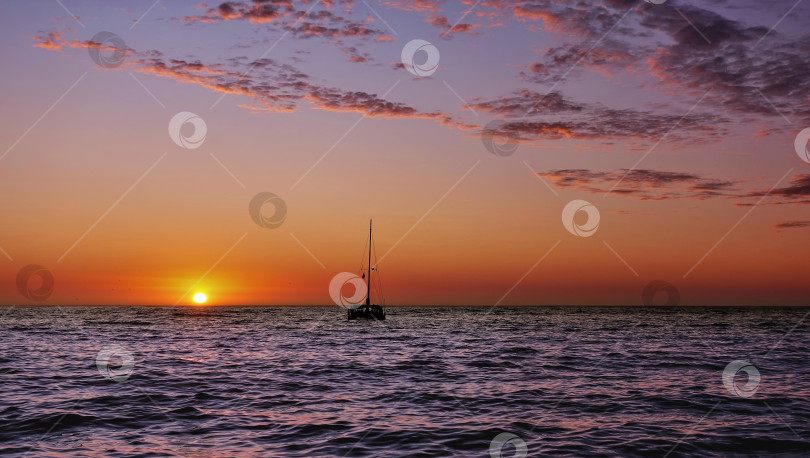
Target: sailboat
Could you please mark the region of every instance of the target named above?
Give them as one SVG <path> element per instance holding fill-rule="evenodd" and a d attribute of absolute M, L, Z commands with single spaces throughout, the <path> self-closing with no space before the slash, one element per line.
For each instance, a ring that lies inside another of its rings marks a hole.
<path fill-rule="evenodd" d="M 373 247 L 372 242 L 372 220 L 370 220 L 369 227 L 369 237 L 368 260 L 367 271 L 364 276 L 366 281 L 367 292 L 365 302 L 348 309 L 348 320 L 361 319 L 371 319 L 384 320 L 386 316 L 384 308 L 380 305 L 375 305 L 371 303 L 371 272 L 377 269 L 371 265 L 371 255 Z"/>

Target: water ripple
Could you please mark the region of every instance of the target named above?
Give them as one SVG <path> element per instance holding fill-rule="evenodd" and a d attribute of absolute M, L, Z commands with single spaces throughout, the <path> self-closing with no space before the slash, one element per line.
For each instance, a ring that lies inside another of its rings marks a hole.
<path fill-rule="evenodd" d="M 810 449 L 810 329 L 804 323 L 773 347 L 809 310 L 804 308 L 682 308 L 500 307 L 489 313 L 486 307 L 400 307 L 391 309 L 387 322 L 348 322 L 337 307 L 224 307 L 220 308 L 98 307 L 15 307 L 0 321 L 3 337 L 0 347 L 0 454 L 144 456 L 487 456 L 492 440 L 501 433 L 510 432 L 526 443 L 529 454 L 661 456 L 806 455 Z M 751 362 L 762 375 L 755 395 L 747 398 L 731 392 L 722 383 L 722 372 L 733 359 Z M 99 350 L 114 345 L 107 369 L 107 378 L 99 370 Z M 133 355 L 134 366 L 129 374 L 120 351 Z"/>

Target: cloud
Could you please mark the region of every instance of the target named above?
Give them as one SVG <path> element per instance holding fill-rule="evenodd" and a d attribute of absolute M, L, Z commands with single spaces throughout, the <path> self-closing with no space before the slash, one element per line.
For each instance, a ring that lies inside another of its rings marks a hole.
<path fill-rule="evenodd" d="M 119 53 L 123 53 L 129 56 L 134 55 L 135 51 L 130 48 L 122 49 L 112 45 L 106 45 L 91 40 L 77 41 L 71 41 L 61 40 L 61 33 L 53 31 L 45 35 L 39 35 L 32 37 L 36 42 L 33 46 L 52 51 L 60 51 L 64 47 L 79 49 L 97 49 L 101 52 Z"/>
<path fill-rule="evenodd" d="M 385 1 L 381 3 L 386 6 L 405 11 L 412 12 L 424 13 L 426 23 L 441 29 L 441 36 L 448 38 L 452 37 L 455 33 L 473 33 L 474 29 L 483 26 L 481 23 L 476 24 L 460 22 L 479 4 L 461 2 L 471 7 L 462 14 L 461 19 L 451 23 L 446 15 L 440 14 L 443 10 L 439 5 L 440 1 L 424 0 L 417 0 L 413 1 Z M 469 17 L 479 17 L 477 14 Z"/>
<path fill-rule="evenodd" d="M 614 193 L 618 195 L 632 196 L 642 200 L 696 199 L 701 200 L 717 197 L 725 197 L 734 196 L 736 182 L 714 179 L 691 173 L 662 171 L 647 169 L 630 170 L 626 169 L 610 172 L 594 171 L 586 169 L 561 169 L 537 173 L 539 177 L 549 180 L 553 185 L 561 189 L 571 189 L 596 194 Z"/>
<path fill-rule="evenodd" d="M 341 49 L 342 53 L 348 56 L 346 60 L 350 62 L 354 62 L 361 63 L 373 60 L 373 59 L 369 53 L 360 53 L 356 47 L 345 47 Z"/>
<path fill-rule="evenodd" d="M 563 96 L 558 90 L 547 94 L 541 94 L 537 92 L 529 90 L 521 90 L 513 94 L 489 101 L 482 101 L 469 105 L 469 108 L 480 111 L 484 111 L 500 115 L 509 116 L 520 116 L 566 112 L 582 111 L 584 106 L 566 99 Z"/>
<path fill-rule="evenodd" d="M 441 35 L 444 37 L 450 37 L 457 33 L 472 33 L 474 29 L 480 26 L 480 24 L 476 25 L 468 23 L 462 23 L 450 24 L 449 20 L 444 16 L 436 14 L 430 14 L 426 20 L 427 23 L 442 29 Z"/>
<path fill-rule="evenodd" d="M 181 20 L 188 22 L 212 22 L 236 20 L 246 20 L 252 23 L 267 23 L 295 12 L 292 1 L 284 0 L 282 1 L 258 1 L 250 3 L 244 2 L 225 2 L 214 8 L 209 8 L 201 15 L 183 17 Z"/>
<path fill-rule="evenodd" d="M 424 15 L 428 23 L 442 29 L 442 34 L 480 33 L 482 25 L 500 23 L 507 19 L 540 28 L 571 41 L 546 48 L 520 74 L 525 82 L 555 88 L 559 80 L 572 72 L 592 70 L 607 76 L 642 64 L 653 72 L 654 84 L 673 92 L 674 102 L 638 108 L 580 102 L 558 90 L 549 92 L 528 88 L 486 100 L 475 97 L 467 108 L 503 119 L 499 132 L 522 142 L 566 139 L 610 142 L 619 139 L 665 141 L 691 145 L 719 140 L 737 120 L 736 115 L 777 116 L 777 110 L 790 117 L 810 120 L 810 62 L 803 57 L 810 48 L 810 40 L 786 41 L 775 32 L 757 48 L 756 44 L 767 29 L 738 22 L 701 7 L 679 4 L 679 9 L 626 0 L 560 2 L 556 0 L 512 1 L 501 0 L 461 1 L 466 10 L 445 14 L 439 1 L 419 0 L 412 2 L 387 1 L 386 6 Z M 251 62 L 246 59 L 204 64 L 193 59 L 171 60 L 153 51 L 129 60 L 135 71 L 161 76 L 223 92 L 243 95 L 254 100 L 253 109 L 291 111 L 303 102 L 323 110 L 359 112 L 372 116 L 430 118 L 450 127 L 481 130 L 479 126 L 463 124 L 444 111 L 422 111 L 406 105 L 374 98 L 372 93 L 331 88 L 277 62 Z M 202 6 L 192 15 L 177 19 L 189 23 L 240 21 L 276 26 L 299 38 L 322 37 L 338 45 L 348 62 L 367 63 L 373 55 L 343 41 L 348 38 L 388 41 L 394 39 L 376 29 L 367 11 L 361 21 L 351 19 L 353 0 L 294 2 L 290 0 L 256 0 L 252 1 L 228 1 L 215 6 Z M 64 42 L 56 32 L 35 37 L 37 47 L 56 51 L 64 47 L 92 47 L 88 42 Z M 762 136 L 782 131 L 783 127 L 758 126 Z M 689 108 L 711 86 L 712 91 L 693 113 Z M 473 22 L 451 25 L 458 13 Z M 401 69 L 403 64 L 396 62 L 391 67 Z M 695 25 L 690 26 L 678 10 Z"/>
<path fill-rule="evenodd" d="M 810 221 L 788 221 L 786 222 L 780 223 L 776 225 L 775 226 L 775 227 L 780 228 L 801 228 L 810 227 Z"/>
<path fill-rule="evenodd" d="M 382 3 L 387 6 L 393 7 L 397 9 L 408 11 L 437 13 L 443 11 L 438 6 L 439 1 L 429 0 L 411 0 L 407 1 L 383 1 Z"/>
<path fill-rule="evenodd" d="M 607 77 L 626 71 L 634 72 L 648 88 L 657 87 L 666 91 L 678 102 L 693 104 L 712 88 L 703 103 L 718 114 L 722 108 L 725 119 L 734 115 L 742 122 L 764 118 L 777 124 L 774 128 L 760 130 L 766 134 L 785 132 L 783 117 L 810 125 L 810 61 L 806 57 L 810 47 L 810 36 L 788 37 L 761 25 L 730 18 L 728 14 L 736 13 L 740 17 L 756 18 L 761 16 L 762 3 L 736 4 L 731 10 L 721 1 L 706 2 L 703 6 L 681 3 L 675 7 L 632 0 L 607 0 L 603 2 L 543 0 L 485 0 L 481 2 L 464 0 L 478 22 L 472 27 L 500 24 L 509 19 L 526 24 L 530 30 L 550 32 L 563 42 L 539 51 L 539 59 L 527 64 L 519 75 L 527 82 L 552 87 L 585 71 L 593 71 Z M 446 31 L 449 26 L 446 15 L 441 15 L 440 2 L 422 2 L 416 7 L 398 2 L 387 2 L 390 6 L 428 14 L 428 22 Z M 785 11 L 793 2 L 784 2 Z"/>
<path fill-rule="evenodd" d="M 627 108 L 610 108 L 597 104 L 589 104 L 572 101 L 557 91 L 545 94 L 525 89 L 487 102 L 477 99 L 467 108 L 497 115 L 505 119 L 499 130 L 502 135 L 509 136 L 518 141 L 551 140 L 566 138 L 585 140 L 634 139 L 667 139 L 678 142 L 692 144 L 714 141 L 727 131 L 723 126 L 726 121 L 721 117 L 707 113 L 695 113 L 683 116 L 653 111 Z"/>
<path fill-rule="evenodd" d="M 807 107 L 807 95 L 810 90 L 810 64 L 806 58 L 810 43 L 808 36 L 791 40 L 780 39 L 774 31 L 767 40 L 759 41 L 768 31 L 763 27 L 750 27 L 698 8 L 685 7 L 684 12 L 706 38 L 690 28 L 691 32 L 677 25 L 675 18 L 655 22 L 675 41 L 671 45 L 659 48 L 646 56 L 652 72 L 667 86 L 695 92 L 712 88 L 712 93 L 707 101 L 717 106 L 745 115 L 769 116 L 780 117 L 780 113 L 806 122 L 810 121 L 810 111 Z"/>
<path fill-rule="evenodd" d="M 209 66 L 198 61 L 189 62 L 184 60 L 164 58 L 158 54 L 142 58 L 132 63 L 136 71 L 172 79 L 179 82 L 198 85 L 219 92 L 249 97 L 259 103 L 261 107 L 243 104 L 244 108 L 259 111 L 291 112 L 296 110 L 301 102 L 306 102 L 316 109 L 338 112 L 356 112 L 369 117 L 392 118 L 429 119 L 449 127 L 468 130 L 478 127 L 466 125 L 457 121 L 451 116 L 442 112 L 424 112 L 405 104 L 386 100 L 373 93 L 345 90 L 313 83 L 308 75 L 287 64 L 283 64 L 271 59 L 262 59 L 251 61 L 245 58 L 231 58 L 224 64 Z"/>
<path fill-rule="evenodd" d="M 542 29 L 562 35 L 588 39 L 595 39 L 605 35 L 629 9 L 639 2 L 632 0 L 611 0 L 600 3 L 584 1 L 577 1 L 561 2 L 557 0 L 487 0 L 480 3 L 476 11 L 480 12 L 479 17 L 486 17 L 492 20 L 501 20 L 508 16 L 520 22 L 532 23 L 538 22 L 542 25 Z"/>
<path fill-rule="evenodd" d="M 627 70 L 637 72 L 643 66 L 647 71 L 644 84 L 659 86 L 681 102 L 692 104 L 711 88 L 704 103 L 718 113 L 722 107 L 724 119 L 736 114 L 744 121 L 762 117 L 777 122 L 779 126 L 759 131 L 765 135 L 783 132 L 782 117 L 810 124 L 810 106 L 807 102 L 810 91 L 810 61 L 805 57 L 810 49 L 810 37 L 791 39 L 760 25 L 751 25 L 716 11 L 729 11 L 722 1 L 707 2 L 704 6 L 678 3 L 677 8 L 632 0 L 607 0 L 603 2 L 543 0 L 462 0 L 465 10 L 448 15 L 438 0 L 382 1 L 383 6 L 424 15 L 426 22 L 441 29 L 445 38 L 460 33 L 474 33 L 488 22 L 491 27 L 510 19 L 531 29 L 549 32 L 566 42 L 541 50 L 538 60 L 528 63 L 519 75 L 528 82 L 554 88 L 561 80 L 589 70 L 608 76 Z M 372 20 L 355 21 L 331 11 L 334 2 L 322 2 L 307 14 L 308 3 L 296 3 L 291 0 L 256 0 L 252 1 L 229 1 L 205 10 L 202 14 L 181 19 L 190 22 L 247 21 L 253 23 L 273 23 L 301 38 L 326 37 L 335 40 L 352 37 L 388 40 L 393 38 L 370 26 Z M 751 17 L 762 8 L 760 3 L 734 5 L 740 17 Z M 456 13 L 476 20 L 452 25 Z M 337 1 L 348 13 L 354 4 L 352 0 Z M 352 62 L 369 61 L 365 55 L 350 55 Z M 547 131 L 546 125 L 532 130 Z M 50 46 L 44 40 L 40 46 Z"/>
<path fill-rule="evenodd" d="M 50 32 L 45 35 L 38 35 L 33 37 L 36 42 L 33 46 L 38 47 L 49 50 L 61 50 L 62 44 L 60 41 L 61 35 L 57 32 Z"/>
<path fill-rule="evenodd" d="M 629 68 L 638 60 L 631 45 L 609 39 L 603 39 L 597 46 L 590 43 L 581 43 L 569 44 L 547 48 L 543 56 L 543 60 L 529 64 L 526 71 L 520 72 L 520 76 L 525 80 L 534 83 L 550 86 L 555 85 L 565 77 L 569 77 L 571 73 L 576 74 L 588 68 L 598 71 L 606 76 L 610 76 L 615 72 Z"/>
<path fill-rule="evenodd" d="M 218 92 L 248 97 L 259 105 L 240 103 L 242 108 L 257 112 L 262 111 L 289 112 L 295 111 L 301 102 L 305 102 L 315 109 L 339 112 L 356 112 L 368 117 L 391 118 L 428 119 L 448 127 L 464 130 L 481 129 L 476 125 L 468 125 L 458 121 L 450 115 L 440 111 L 424 112 L 403 103 L 388 101 L 372 93 L 361 91 L 349 91 L 314 83 L 309 76 L 291 65 L 267 58 L 252 60 L 242 57 L 234 57 L 217 64 L 207 64 L 199 60 L 189 60 L 168 58 L 158 51 L 138 52 L 130 48 L 126 51 L 133 57 L 122 65 L 131 71 L 172 79 L 180 83 L 193 84 Z M 47 46 L 48 50 L 59 51 L 64 44 L 72 48 L 97 47 L 101 44 L 88 41 L 63 42 L 60 46 Z M 346 53 L 362 57 L 355 48 L 347 48 Z M 49 37 L 37 37 L 40 43 Z"/>
<path fill-rule="evenodd" d="M 626 1 L 610 1 L 602 5 L 588 2 L 557 2 L 553 1 L 511 2 L 496 0 L 483 5 L 510 12 L 520 21 L 542 21 L 544 29 L 576 40 L 544 49 L 539 60 L 528 64 L 521 75 L 526 81 L 549 86 L 587 69 L 607 75 L 644 66 L 662 87 L 681 99 L 694 101 L 711 88 L 706 104 L 741 116 L 743 120 L 753 117 L 773 117 L 781 124 L 781 115 L 810 123 L 807 95 L 810 91 L 810 62 L 806 57 L 810 44 L 810 37 L 788 38 L 759 25 L 751 25 L 732 19 L 700 6 L 681 4 L 676 8 Z"/>
<path fill-rule="evenodd" d="M 188 23 L 210 23 L 232 21 L 244 21 L 254 24 L 273 24 L 299 38 L 320 37 L 332 38 L 353 37 L 384 37 L 384 33 L 380 30 L 369 27 L 369 20 L 355 21 L 345 16 L 335 14 L 329 9 L 335 2 L 322 0 L 310 6 L 307 2 L 295 3 L 291 0 L 255 0 L 248 2 L 227 1 L 198 15 L 191 15 L 174 19 Z M 348 0 L 338 2 L 344 6 L 348 12 L 354 3 Z M 295 5 L 301 5 L 301 10 Z"/>
<path fill-rule="evenodd" d="M 784 199 L 776 203 L 782 204 L 787 203 L 798 203 L 803 204 L 810 203 L 810 178 L 810 174 L 798 174 L 793 176 L 790 184 L 784 187 L 774 188 L 770 190 L 760 190 L 749 193 L 741 197 L 760 197 L 769 196 L 780 197 Z"/>
<path fill-rule="evenodd" d="M 810 204 L 810 174 L 796 174 L 788 186 L 765 190 L 740 189 L 741 182 L 706 177 L 695 173 L 662 171 L 647 169 L 609 171 L 595 171 L 587 169 L 560 169 L 540 172 L 535 175 L 548 180 L 559 189 L 569 189 L 596 194 L 610 193 L 620 195 L 630 196 L 645 200 L 698 199 L 724 198 L 734 200 L 737 206 Z M 771 199 L 767 203 L 764 198 Z"/>

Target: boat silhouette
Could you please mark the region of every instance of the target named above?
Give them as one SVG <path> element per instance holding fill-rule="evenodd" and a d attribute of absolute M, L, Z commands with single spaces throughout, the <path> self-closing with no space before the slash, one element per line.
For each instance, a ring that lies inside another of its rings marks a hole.
<path fill-rule="evenodd" d="M 366 282 L 366 296 L 365 301 L 359 304 L 349 307 L 347 311 L 347 316 L 348 320 L 363 319 L 368 319 L 385 320 L 386 316 L 385 310 L 383 306 L 371 303 L 371 289 L 372 291 L 371 277 L 372 271 L 376 271 L 376 267 L 372 267 L 371 259 L 372 255 L 373 247 L 372 220 L 369 221 L 369 237 L 368 258 L 367 271 L 362 274 Z"/>

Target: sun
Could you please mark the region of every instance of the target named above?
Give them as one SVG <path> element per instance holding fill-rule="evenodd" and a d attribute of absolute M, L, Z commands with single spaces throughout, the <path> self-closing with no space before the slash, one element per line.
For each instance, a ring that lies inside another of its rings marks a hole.
<path fill-rule="evenodd" d="M 196 303 L 201 304 L 206 302 L 207 298 L 205 294 L 200 292 L 201 293 L 196 293 L 193 298 L 193 301 Z"/>

